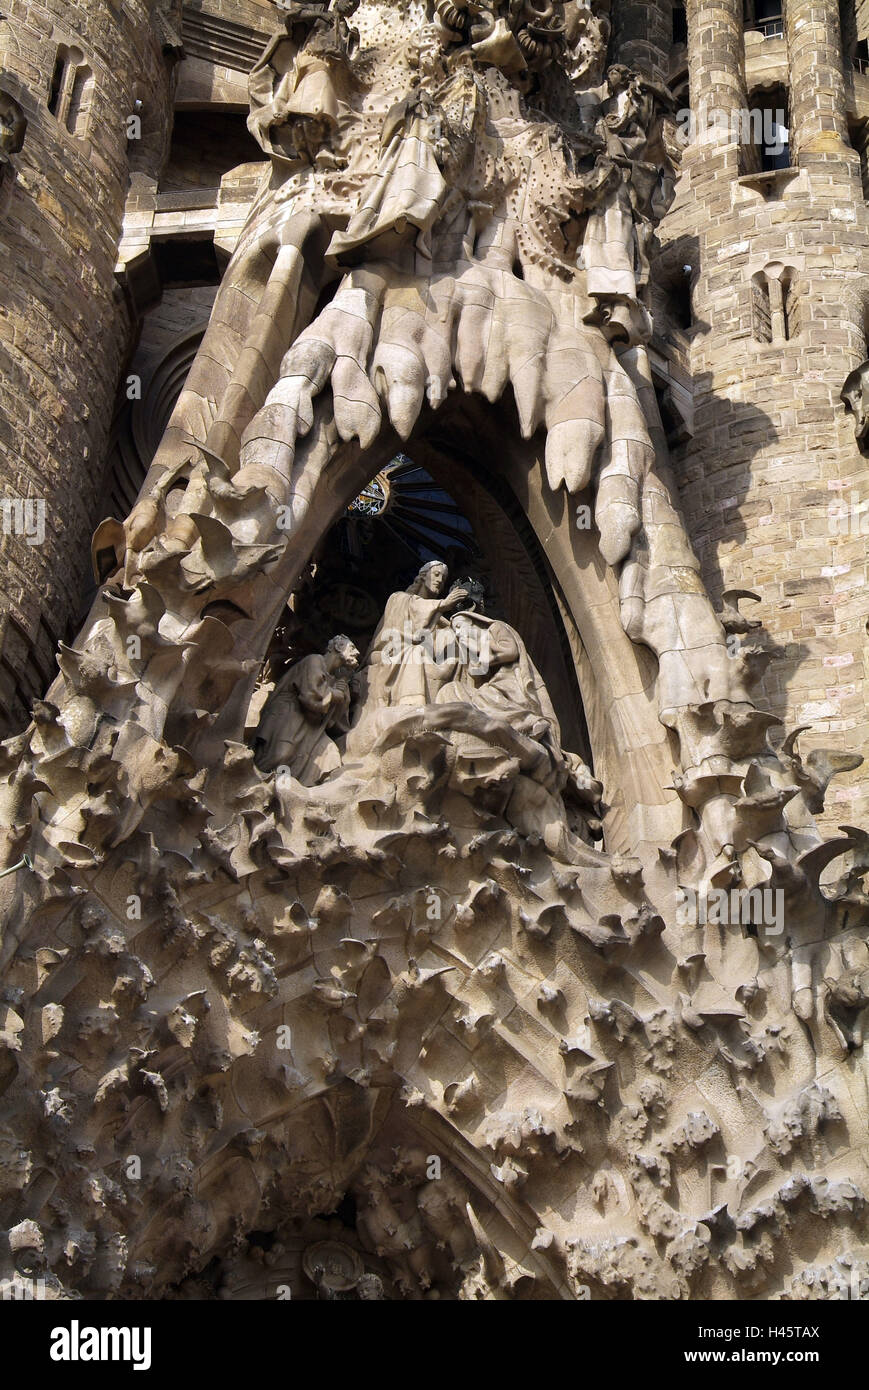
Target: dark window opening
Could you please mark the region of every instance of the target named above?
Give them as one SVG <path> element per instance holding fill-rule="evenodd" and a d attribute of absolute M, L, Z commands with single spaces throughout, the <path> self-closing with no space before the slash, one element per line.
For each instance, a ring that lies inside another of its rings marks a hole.
<path fill-rule="evenodd" d="M 242 164 L 261 161 L 262 151 L 248 131 L 244 115 L 224 112 L 204 111 L 182 111 L 175 114 L 169 159 L 160 182 L 160 192 L 185 191 L 195 188 L 217 188 L 226 172 Z"/>
<path fill-rule="evenodd" d="M 788 94 L 784 88 L 778 88 L 768 94 L 764 94 L 766 98 L 762 107 L 762 123 L 760 147 L 760 164 L 763 171 L 790 168 Z"/>
<path fill-rule="evenodd" d="M 765 37 L 781 37 L 784 33 L 783 9 L 782 0 L 744 0 L 744 25 L 746 29 L 760 32 Z"/>
<path fill-rule="evenodd" d="M 850 117 L 848 124 L 850 143 L 859 155 L 863 195 L 864 199 L 869 199 L 869 120 Z"/>
<path fill-rule="evenodd" d="M 749 108 L 742 113 L 742 127 L 740 133 L 742 170 L 744 174 L 767 173 L 790 168 L 788 91 L 782 87 L 753 91 L 749 97 Z"/>
<path fill-rule="evenodd" d="M 52 115 L 57 116 L 59 108 L 60 98 L 65 70 L 65 60 L 62 54 L 58 54 L 54 65 L 48 102 L 48 109 Z"/>
<path fill-rule="evenodd" d="M 863 74 L 869 72 L 869 40 L 863 39 L 857 43 L 853 61 L 855 69 Z"/>
<path fill-rule="evenodd" d="M 156 239 L 152 243 L 152 252 L 159 278 L 163 286 L 199 286 L 217 284 L 220 280 L 220 269 L 212 238 L 171 237 L 161 241 Z"/>
<path fill-rule="evenodd" d="M 353 1194 L 348 1192 L 343 1197 L 339 1203 L 333 1215 L 339 1218 L 344 1226 L 352 1230 L 356 1230 L 357 1220 L 357 1204 Z"/>
<path fill-rule="evenodd" d="M 682 277 L 674 280 L 667 288 L 668 316 L 673 327 L 687 332 L 693 325 L 692 287 L 690 276 L 683 273 Z"/>
<path fill-rule="evenodd" d="M 672 14 L 672 41 L 674 45 L 683 44 L 687 44 L 688 39 L 686 11 L 684 4 L 674 4 Z"/>

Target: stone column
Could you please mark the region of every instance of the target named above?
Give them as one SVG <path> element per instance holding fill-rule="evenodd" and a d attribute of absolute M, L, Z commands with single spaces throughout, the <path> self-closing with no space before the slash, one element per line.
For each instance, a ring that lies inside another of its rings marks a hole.
<path fill-rule="evenodd" d="M 771 337 L 773 342 L 784 342 L 787 337 L 784 301 L 784 289 L 781 277 L 784 269 L 783 264 L 779 263 L 773 266 L 767 266 L 766 273 L 769 294 Z"/>
<path fill-rule="evenodd" d="M 669 75 L 669 56 L 672 45 L 672 18 L 673 0 L 623 0 L 614 8 L 611 52 L 616 60 L 665 81 Z"/>
<path fill-rule="evenodd" d="M 802 164 L 819 158 L 840 159 L 849 142 L 838 0 L 788 0 L 784 6 L 789 65 L 789 85 L 791 162 Z"/>
<path fill-rule="evenodd" d="M 732 145 L 734 173 L 738 157 L 738 135 L 740 123 L 730 123 L 730 113 L 746 110 L 747 100 L 744 69 L 743 0 L 687 0 L 688 54 L 692 114 L 696 123 L 693 145 L 714 144 L 720 146 Z M 710 112 L 722 113 L 723 117 L 710 126 Z"/>

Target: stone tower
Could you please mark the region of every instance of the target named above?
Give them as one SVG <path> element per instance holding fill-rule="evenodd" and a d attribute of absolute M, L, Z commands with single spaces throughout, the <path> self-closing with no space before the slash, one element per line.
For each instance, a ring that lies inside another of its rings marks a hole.
<path fill-rule="evenodd" d="M 22 2 L 4 33 L 0 206 L 15 269 L 5 366 L 10 533 L 39 519 L 23 502 L 45 496 L 46 537 L 8 535 L 16 555 L 2 656 L 13 732 L 0 753 L 0 1294 L 44 1286 L 52 1297 L 531 1300 L 838 1298 L 869 1276 L 864 1034 L 869 997 L 869 837 L 861 825 L 866 587 L 860 524 L 867 447 L 861 14 L 806 0 L 635 4 L 635 0 L 204 0 L 152 9 L 108 1 L 55 14 Z M 88 528 L 97 519 L 90 609 L 71 643 L 54 641 L 80 602 Z"/>
<path fill-rule="evenodd" d="M 670 49 L 670 77 L 686 77 L 692 116 L 676 198 L 659 231 L 660 341 L 661 365 L 687 437 L 674 441 L 673 456 L 689 530 L 711 592 L 740 588 L 755 591 L 761 601 L 750 610 L 765 626 L 774 656 L 760 687 L 765 705 L 793 726 L 812 725 L 805 750 L 818 740 L 858 754 L 865 748 L 867 733 L 867 528 L 861 528 L 869 477 L 840 394 L 847 376 L 867 356 L 867 219 L 858 149 L 865 120 L 866 79 L 853 63 L 858 29 L 843 42 L 837 0 L 787 0 L 764 20 L 746 19 L 742 0 L 687 0 L 687 49 Z M 830 824 L 859 823 L 866 813 L 866 776 L 858 771 L 831 793 Z M 776 149 L 769 136 L 781 124 L 789 135 Z"/>
<path fill-rule="evenodd" d="M 6 288 L 0 329 L 4 420 L 0 459 L 0 486 L 4 500 L 0 633 L 0 723 L 7 733 L 21 726 L 33 699 L 43 695 L 54 674 L 57 643 L 71 638 L 80 619 L 93 528 L 104 514 L 106 449 L 119 381 L 135 327 L 114 271 L 132 170 L 144 163 L 160 166 L 170 131 L 172 54 L 165 52 L 164 0 L 108 0 L 99 4 L 9 0 L 0 23 L 0 80 L 4 93 L 18 103 L 27 125 L 22 148 L 4 168 L 0 193 L 0 223 Z"/>

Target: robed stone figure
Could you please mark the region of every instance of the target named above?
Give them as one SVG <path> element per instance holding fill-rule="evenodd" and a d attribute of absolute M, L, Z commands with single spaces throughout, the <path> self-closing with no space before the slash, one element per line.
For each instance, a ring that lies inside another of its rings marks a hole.
<path fill-rule="evenodd" d="M 293 664 L 278 682 L 264 709 L 256 737 L 257 763 L 262 772 L 270 772 L 282 766 L 287 767 L 294 778 L 305 785 L 314 786 L 341 765 L 341 756 L 331 733 L 345 733 L 349 727 L 350 691 L 348 675 L 357 668 L 359 653 L 349 638 L 341 635 L 331 639 L 324 654 L 312 654 Z"/>

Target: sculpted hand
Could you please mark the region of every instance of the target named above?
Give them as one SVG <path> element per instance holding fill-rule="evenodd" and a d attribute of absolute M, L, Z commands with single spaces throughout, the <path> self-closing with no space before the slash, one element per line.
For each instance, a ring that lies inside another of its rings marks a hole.
<path fill-rule="evenodd" d="M 469 592 L 462 588 L 456 588 L 451 590 L 442 603 L 442 610 L 447 611 L 460 607 L 469 597 Z"/>

